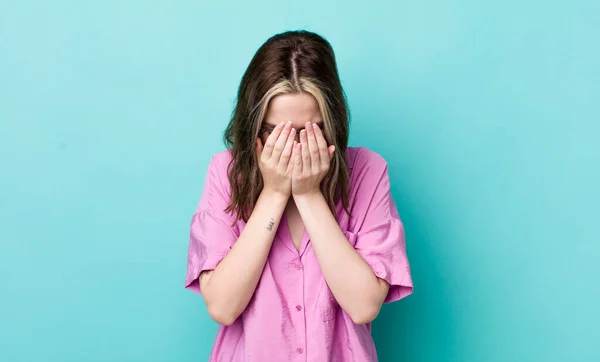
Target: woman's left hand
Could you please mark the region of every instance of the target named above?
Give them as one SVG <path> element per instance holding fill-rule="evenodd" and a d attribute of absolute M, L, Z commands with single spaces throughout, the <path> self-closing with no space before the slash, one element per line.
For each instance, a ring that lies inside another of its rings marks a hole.
<path fill-rule="evenodd" d="M 331 158 L 335 150 L 335 146 L 328 146 L 320 128 L 314 123 L 309 122 L 300 133 L 300 142 L 295 144 L 293 152 L 292 193 L 293 196 L 320 192 L 320 184 L 329 169 Z"/>

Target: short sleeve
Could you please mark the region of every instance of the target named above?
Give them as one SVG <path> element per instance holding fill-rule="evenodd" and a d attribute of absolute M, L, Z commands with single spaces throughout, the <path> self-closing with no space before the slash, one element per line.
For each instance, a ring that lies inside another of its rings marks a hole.
<path fill-rule="evenodd" d="M 187 263 L 187 272 L 185 280 L 185 288 L 200 294 L 200 288 L 198 278 L 201 272 L 214 269 L 227 254 L 239 236 L 237 227 L 233 226 L 235 222 L 234 216 L 225 211 L 229 201 L 230 193 L 226 174 L 228 163 L 220 157 L 213 156 L 210 163 L 204 185 L 204 189 L 200 201 L 191 221 Z"/>
<path fill-rule="evenodd" d="M 365 150 L 366 155 L 362 157 L 368 159 L 356 163 L 354 171 L 358 171 L 360 184 L 354 196 L 356 206 L 352 210 L 354 216 L 360 220 L 354 231 L 348 235 L 356 250 L 371 268 L 377 277 L 389 283 L 390 287 L 385 303 L 396 301 L 412 293 L 413 287 L 409 262 L 407 257 L 404 227 L 391 194 L 387 164 L 382 157 L 371 151 Z"/>

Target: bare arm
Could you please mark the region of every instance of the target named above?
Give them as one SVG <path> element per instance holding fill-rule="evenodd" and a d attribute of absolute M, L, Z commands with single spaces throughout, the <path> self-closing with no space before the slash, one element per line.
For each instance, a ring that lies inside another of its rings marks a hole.
<path fill-rule="evenodd" d="M 335 298 L 343 309 L 351 318 L 355 324 L 362 324 L 370 322 L 377 316 L 389 290 L 388 282 L 378 278 L 367 264 L 348 241 L 331 212 L 321 192 L 293 197 L 309 235 L 323 274 L 328 285 Z"/>
<path fill-rule="evenodd" d="M 363 324 L 371 321 L 377 316 L 390 288 L 387 282 L 378 278 L 346 238 L 329 208 L 325 199 L 319 188 L 320 183 L 329 168 L 330 161 L 336 146 L 328 146 L 318 126 L 308 123 L 300 134 L 300 144 L 294 147 L 293 160 L 294 168 L 292 180 L 292 193 L 295 202 L 310 238 L 323 274 L 327 283 L 335 298 L 343 309 L 351 318 L 355 324 Z"/>
<path fill-rule="evenodd" d="M 200 276 L 200 287 L 209 313 L 216 322 L 225 325 L 231 325 L 246 308 L 254 292 L 262 274 L 275 234 L 280 222 L 283 212 L 291 194 L 291 174 L 293 166 L 290 162 L 295 136 L 295 131 L 289 122 L 279 124 L 267 139 L 263 147 L 262 142 L 257 138 L 256 150 L 258 162 L 264 185 L 261 193 L 247 223 L 238 239 L 228 253 L 213 271 L 204 272 Z"/>
<path fill-rule="evenodd" d="M 200 287 L 209 313 L 216 322 L 225 325 L 231 325 L 245 309 L 253 294 L 261 275 L 288 198 L 275 192 L 263 191 L 246 225 L 237 241 L 230 251 L 213 271 L 206 271 L 200 275 Z"/>

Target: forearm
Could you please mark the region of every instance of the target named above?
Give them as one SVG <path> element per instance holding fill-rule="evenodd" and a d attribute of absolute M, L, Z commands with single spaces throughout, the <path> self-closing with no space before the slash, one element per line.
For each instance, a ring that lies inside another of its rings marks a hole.
<path fill-rule="evenodd" d="M 322 271 L 327 283 L 335 298 L 347 314 L 358 324 L 367 323 L 374 319 L 378 313 L 389 288 L 388 284 L 376 276 L 368 265 L 349 242 L 339 227 L 322 194 L 318 193 L 296 196 L 294 200 L 303 220 Z"/>
<path fill-rule="evenodd" d="M 253 294 L 261 275 L 277 229 L 288 199 L 280 194 L 264 191 L 260 195 L 250 217 L 239 238 L 225 257 L 214 270 L 207 275 L 203 275 L 200 281 L 202 293 L 206 302 L 209 313 L 217 322 L 227 325 L 233 323 L 245 309 Z"/>

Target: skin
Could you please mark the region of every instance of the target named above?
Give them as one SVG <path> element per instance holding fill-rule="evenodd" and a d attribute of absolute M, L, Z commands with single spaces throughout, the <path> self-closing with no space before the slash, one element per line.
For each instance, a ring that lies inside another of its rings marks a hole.
<path fill-rule="evenodd" d="M 292 239 L 298 249 L 302 233 L 306 229 L 328 286 L 342 309 L 348 314 L 355 324 L 369 323 L 377 316 L 389 289 L 388 283 L 378 278 L 345 237 L 319 188 L 320 184 L 327 172 L 335 147 L 328 146 L 319 127 L 322 122 L 321 114 L 317 103 L 313 96 L 307 93 L 277 95 L 270 103 L 264 126 L 269 132 L 257 140 L 257 155 L 264 184 L 263 190 L 246 226 L 231 250 L 215 270 L 202 273 L 200 283 L 209 314 L 217 322 L 224 325 L 231 325 L 245 309 L 253 294 L 262 272 L 279 223 L 285 211 Z"/>

